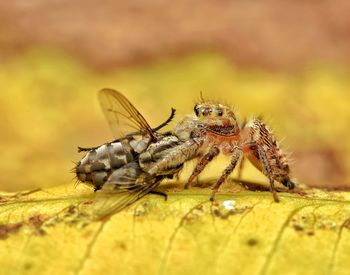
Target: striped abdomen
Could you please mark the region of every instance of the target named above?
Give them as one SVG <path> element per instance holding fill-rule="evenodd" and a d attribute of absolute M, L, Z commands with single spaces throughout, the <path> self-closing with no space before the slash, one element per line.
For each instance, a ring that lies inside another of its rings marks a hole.
<path fill-rule="evenodd" d="M 96 190 L 100 189 L 107 180 L 113 171 L 134 160 L 133 153 L 133 149 L 128 144 L 124 144 L 120 142 L 114 142 L 112 143 L 105 144 L 97 148 L 90 150 L 81 161 L 77 164 L 76 169 L 76 174 L 79 180 L 83 182 L 89 182 L 94 185 Z"/>

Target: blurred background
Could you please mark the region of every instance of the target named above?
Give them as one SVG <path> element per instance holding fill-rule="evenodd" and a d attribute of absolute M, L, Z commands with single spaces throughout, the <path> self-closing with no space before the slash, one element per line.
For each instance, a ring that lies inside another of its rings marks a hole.
<path fill-rule="evenodd" d="M 350 189 L 350 109 L 350 4 L 348 0 L 261 1 L 191 0 L 168 1 L 150 0 L 146 1 L 48 0 L 15 0 L 0 2 L 0 190 L 11 191 L 73 183 L 70 170 L 83 155 L 77 153 L 77 146 L 95 146 L 111 140 L 112 136 L 98 104 L 96 93 L 100 88 L 109 87 L 122 91 L 154 127 L 167 117 L 172 106 L 177 109 L 177 121 L 192 110 L 202 91 L 205 98 L 219 100 L 236 108 L 241 118 L 262 114 L 281 140 L 284 148 L 291 153 L 293 174 L 299 183 L 330 189 Z M 219 175 L 224 168 L 223 159 L 214 164 L 202 178 Z M 249 165 L 244 172 L 245 178 L 264 182 L 264 178 Z"/>

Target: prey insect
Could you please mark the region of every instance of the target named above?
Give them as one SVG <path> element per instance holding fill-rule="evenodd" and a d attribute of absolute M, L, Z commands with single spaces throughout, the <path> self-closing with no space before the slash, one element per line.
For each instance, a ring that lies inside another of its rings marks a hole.
<path fill-rule="evenodd" d="M 156 151 L 159 146 L 163 148 L 157 152 L 153 152 L 155 158 L 160 154 L 166 153 L 167 146 L 171 147 L 173 142 L 178 140 L 168 133 L 161 134 L 157 132 L 168 124 L 173 118 L 176 110 L 172 109 L 170 117 L 163 123 L 155 128 L 151 128 L 147 122 L 137 109 L 120 93 L 111 89 L 104 89 L 99 92 L 99 101 L 114 135 L 117 139 L 112 142 L 104 144 L 100 146 L 91 148 L 85 148 L 79 147 L 79 152 L 87 152 L 75 167 L 76 174 L 79 181 L 92 184 L 98 196 L 97 197 L 101 203 L 95 214 L 99 218 L 104 218 L 123 209 L 127 206 L 133 203 L 148 193 L 154 193 L 161 194 L 155 190 L 163 178 L 170 177 L 176 172 L 178 168 L 173 170 L 169 169 L 166 173 L 160 173 L 156 175 L 151 175 L 140 168 L 139 157 L 149 146 L 153 144 Z M 114 193 L 119 195 L 112 197 L 108 201 L 106 198 L 106 193 Z"/>

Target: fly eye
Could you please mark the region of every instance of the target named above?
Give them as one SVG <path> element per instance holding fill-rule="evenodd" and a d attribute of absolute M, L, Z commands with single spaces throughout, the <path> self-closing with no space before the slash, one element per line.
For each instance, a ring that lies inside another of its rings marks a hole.
<path fill-rule="evenodd" d="M 198 117 L 199 116 L 199 112 L 197 104 L 194 108 L 195 115 Z"/>

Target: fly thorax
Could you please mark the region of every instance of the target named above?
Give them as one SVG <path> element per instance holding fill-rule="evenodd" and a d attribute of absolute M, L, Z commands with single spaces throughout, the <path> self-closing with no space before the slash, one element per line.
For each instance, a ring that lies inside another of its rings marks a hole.
<path fill-rule="evenodd" d="M 136 140 L 134 139 L 129 142 L 130 146 L 132 147 L 135 152 L 139 154 L 146 150 L 147 147 L 150 141 L 150 138 L 143 138 L 139 140 Z"/>
<path fill-rule="evenodd" d="M 193 136 L 197 136 L 199 135 L 198 120 L 195 116 L 187 116 L 175 126 L 174 133 L 180 140 L 184 141 L 193 138 Z"/>

